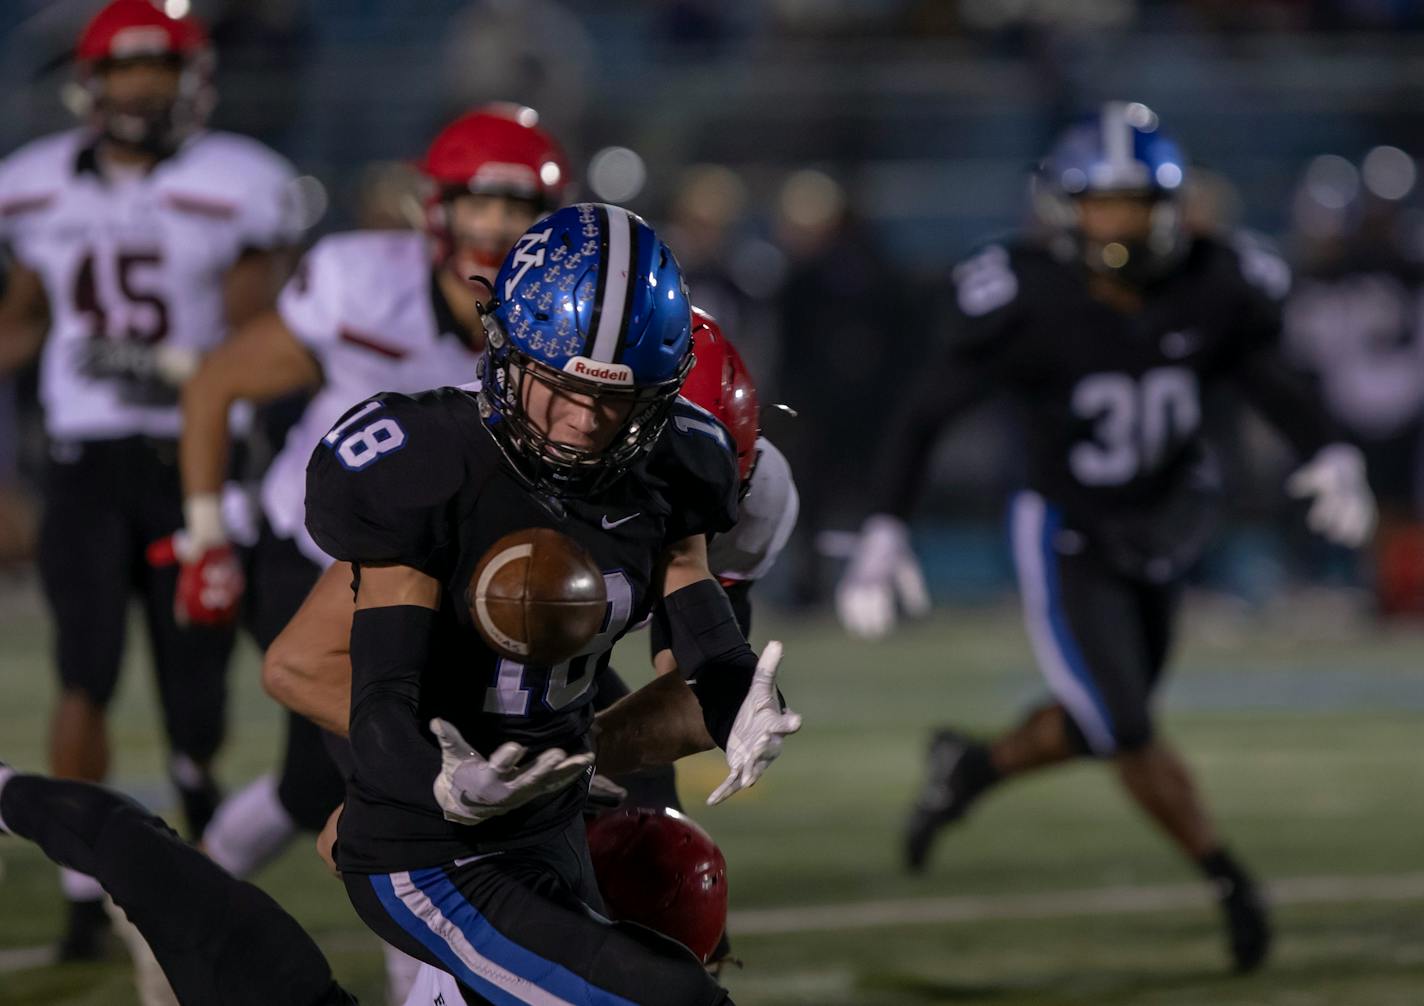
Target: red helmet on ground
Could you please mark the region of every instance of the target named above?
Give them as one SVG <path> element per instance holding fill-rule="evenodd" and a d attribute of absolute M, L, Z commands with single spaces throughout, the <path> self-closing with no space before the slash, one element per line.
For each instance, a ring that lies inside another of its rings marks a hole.
<path fill-rule="evenodd" d="M 635 808 L 615 811 L 596 818 L 588 825 L 588 840 L 597 881 L 610 915 L 616 920 L 639 923 L 682 943 L 704 962 L 713 954 L 725 930 L 727 913 L 726 861 L 708 833 L 681 813 L 670 809 Z"/>
<path fill-rule="evenodd" d="M 207 34 L 201 23 L 189 16 L 173 17 L 156 0 L 112 0 L 93 17 L 81 34 L 76 47 L 80 84 L 76 111 L 92 120 L 94 125 L 113 141 L 161 155 L 170 152 L 205 123 L 217 98 L 212 85 L 213 55 Z M 180 73 L 176 99 L 142 99 L 122 104 L 111 101 L 105 93 L 102 71 L 128 60 L 173 60 Z"/>
<path fill-rule="evenodd" d="M 693 307 L 692 348 L 696 363 L 684 381 L 681 391 L 682 396 L 711 413 L 730 431 L 734 442 L 743 489 L 748 485 L 754 467 L 756 454 L 755 445 L 759 432 L 759 413 L 756 387 L 737 349 L 726 337 L 715 319 L 700 308 Z"/>
<path fill-rule="evenodd" d="M 482 235 L 471 241 L 456 234 L 450 201 L 463 194 L 492 195 L 528 201 L 541 215 L 562 205 L 568 193 L 571 174 L 565 155 L 555 139 L 538 125 L 539 116 L 533 109 L 513 103 L 492 103 L 472 110 L 448 125 L 436 136 L 418 167 L 433 185 L 426 201 L 426 229 L 434 240 L 436 263 L 449 265 L 464 279 L 481 274 L 491 281 L 509 249 L 503 236 Z M 510 244 L 518 234 L 507 236 Z"/>

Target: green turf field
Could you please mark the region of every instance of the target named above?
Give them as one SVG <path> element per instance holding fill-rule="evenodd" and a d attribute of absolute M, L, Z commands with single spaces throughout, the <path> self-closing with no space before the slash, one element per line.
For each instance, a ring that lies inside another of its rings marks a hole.
<path fill-rule="evenodd" d="M 1089 764 L 1032 779 L 993 795 L 961 830 L 945 837 L 928 877 L 909 879 L 898 870 L 896 845 L 900 816 L 916 784 L 926 727 L 946 719 L 987 730 L 1007 722 L 1038 690 L 1018 624 L 1010 609 L 952 611 L 881 646 L 849 643 L 826 621 L 761 625 L 786 640 L 785 691 L 808 725 L 758 787 L 711 811 L 699 806 L 719 777 L 719 760 L 707 755 L 683 772 L 684 795 L 727 853 L 734 913 L 734 949 L 746 966 L 726 979 L 740 1006 L 802 1003 L 823 1006 L 908 1006 L 925 1003 L 1186 1006 L 1409 1006 L 1424 1003 L 1424 634 L 1314 629 L 1312 638 L 1285 640 L 1268 625 L 1237 624 L 1224 643 L 1216 620 L 1192 619 L 1167 698 L 1167 727 L 1188 753 L 1234 846 L 1278 885 L 1280 942 L 1270 968 L 1247 980 L 1226 977 L 1216 918 L 1190 872 L 1123 799 L 1105 772 Z M 25 964 L 58 931 L 59 915 L 53 870 L 30 847 L 0 838 L 0 1005 L 122 1006 L 133 1002 L 123 962 L 65 969 Z M 342 980 L 368 1003 L 380 1003 L 380 963 L 372 942 L 304 842 L 258 878 L 322 942 Z M 41 767 L 49 689 L 44 623 L 21 602 L 0 602 L 0 756 L 23 768 Z M 132 659 L 116 711 L 117 783 L 147 800 L 165 799 L 151 694 L 141 658 Z M 279 719 L 255 686 L 255 657 L 247 651 L 236 670 L 232 735 L 222 775 L 232 785 L 272 766 Z M 629 647 L 619 665 L 634 668 L 642 649 Z"/>

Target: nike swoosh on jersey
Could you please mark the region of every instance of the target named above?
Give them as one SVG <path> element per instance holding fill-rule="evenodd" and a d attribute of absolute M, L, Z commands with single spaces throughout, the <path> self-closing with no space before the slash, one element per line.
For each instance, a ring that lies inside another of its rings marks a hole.
<path fill-rule="evenodd" d="M 639 516 L 640 512 L 635 513 L 624 517 L 614 521 L 610 521 L 608 516 L 604 514 L 601 520 L 601 525 L 604 530 L 610 530 L 630 521 Z"/>

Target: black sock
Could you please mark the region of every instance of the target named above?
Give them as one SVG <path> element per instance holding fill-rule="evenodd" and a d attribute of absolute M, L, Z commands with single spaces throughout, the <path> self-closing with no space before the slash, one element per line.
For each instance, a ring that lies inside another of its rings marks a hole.
<path fill-rule="evenodd" d="M 975 743 L 968 747 L 954 770 L 953 783 L 956 790 L 975 797 L 1000 781 L 1001 776 L 993 763 L 989 747 L 981 743 Z"/>
<path fill-rule="evenodd" d="M 1224 894 L 1228 895 L 1236 890 L 1253 886 L 1253 879 L 1223 845 L 1198 859 L 1198 865 L 1206 877 L 1222 888 Z"/>

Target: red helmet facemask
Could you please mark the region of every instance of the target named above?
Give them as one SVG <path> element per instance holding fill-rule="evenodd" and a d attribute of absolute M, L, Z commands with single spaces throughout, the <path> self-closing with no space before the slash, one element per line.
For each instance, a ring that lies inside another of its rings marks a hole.
<path fill-rule="evenodd" d="M 158 156 L 170 154 L 205 123 L 217 98 L 212 85 L 213 55 L 203 26 L 191 17 L 173 18 L 150 0 L 114 0 L 98 12 L 82 32 L 75 51 L 79 67 L 78 88 L 73 91 L 75 109 L 111 142 Z M 171 63 L 180 75 L 176 97 L 119 101 L 106 93 L 105 72 L 126 62 L 151 60 Z"/>
<path fill-rule="evenodd" d="M 681 396 L 714 415 L 731 433 L 737 457 L 743 494 L 748 489 L 755 466 L 757 438 L 759 434 L 759 409 L 756 387 L 737 349 L 725 336 L 716 320 L 700 308 L 693 307 L 692 349 L 696 362 L 682 385 Z"/>
<path fill-rule="evenodd" d="M 563 152 L 555 140 L 539 126 L 536 111 L 516 104 L 499 103 L 481 106 L 451 123 L 435 138 L 418 167 L 431 183 L 431 194 L 426 203 L 426 227 L 434 240 L 437 263 L 448 266 L 465 280 L 476 274 L 492 279 L 509 250 L 500 236 L 455 233 L 452 203 L 456 197 L 468 194 L 498 196 L 527 202 L 538 215 L 563 205 L 570 184 L 570 170 Z"/>
<path fill-rule="evenodd" d="M 671 809 L 638 808 L 614 811 L 596 818 L 588 826 L 588 843 L 598 885 L 612 919 L 644 925 L 685 945 L 705 964 L 714 952 L 725 930 L 727 913 L 726 862 L 719 848 L 707 833 L 687 817 Z"/>

